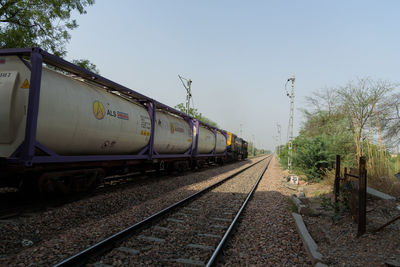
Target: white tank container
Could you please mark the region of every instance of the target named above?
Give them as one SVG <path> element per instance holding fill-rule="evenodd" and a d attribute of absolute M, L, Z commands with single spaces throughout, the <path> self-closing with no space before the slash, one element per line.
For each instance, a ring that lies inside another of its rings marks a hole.
<path fill-rule="evenodd" d="M 214 149 L 216 140 L 213 132 L 207 128 L 201 125 L 199 127 L 198 146 L 197 152 L 200 154 L 207 154 L 212 153 L 213 149 Z"/>
<path fill-rule="evenodd" d="M 192 131 L 188 123 L 181 118 L 174 115 L 163 112 L 157 111 L 156 114 L 154 149 L 160 154 L 183 153 L 187 151 L 191 147 L 192 143 Z"/>
<path fill-rule="evenodd" d="M 227 145 L 227 141 L 225 136 L 221 133 L 218 130 L 217 132 L 217 138 L 216 151 L 217 155 L 219 153 L 223 153 L 225 150 Z"/>
<path fill-rule="evenodd" d="M 99 87 L 78 80 L 43 67 L 42 75 L 36 140 L 59 155 L 87 155 L 110 154 L 135 154 L 145 147 L 150 139 L 151 124 L 149 114 L 144 107 L 126 100 Z M 0 157 L 9 157 L 23 141 L 25 133 L 26 117 L 29 90 L 26 83 L 30 80 L 30 71 L 17 56 L 2 57 L 6 62 L 0 65 Z M 155 146 L 159 153 L 180 153 L 190 148 L 192 135 L 188 124 L 175 116 L 157 112 L 157 122 Z M 161 125 L 167 125 L 170 132 L 173 124 L 174 132 L 167 134 Z M 178 141 L 182 135 L 187 138 Z"/>

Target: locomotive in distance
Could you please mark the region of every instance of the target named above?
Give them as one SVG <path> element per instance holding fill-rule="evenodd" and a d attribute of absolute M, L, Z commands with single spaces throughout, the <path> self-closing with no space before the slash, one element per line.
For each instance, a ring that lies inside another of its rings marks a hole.
<path fill-rule="evenodd" d="M 247 158 L 247 142 L 233 133 L 214 127 L 148 97 L 37 48 L 24 49 L 0 49 L 0 186 L 14 187 L 45 192 L 61 192 L 65 193 L 88 190 L 97 186 L 107 176 L 154 169 L 172 171 L 199 168 L 208 163 L 234 161 Z"/>

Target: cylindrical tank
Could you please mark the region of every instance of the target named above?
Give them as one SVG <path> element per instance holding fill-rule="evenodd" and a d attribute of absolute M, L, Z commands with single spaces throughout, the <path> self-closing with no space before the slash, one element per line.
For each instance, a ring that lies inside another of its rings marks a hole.
<path fill-rule="evenodd" d="M 225 136 L 221 133 L 218 130 L 216 136 L 217 136 L 216 153 L 223 153 L 225 150 L 227 145 L 227 141 Z"/>
<path fill-rule="evenodd" d="M 36 140 L 59 155 L 87 155 L 110 154 L 136 154 L 148 144 L 150 139 L 151 125 L 149 114 L 143 106 L 133 103 L 105 90 L 98 86 L 92 85 L 43 67 L 41 83 L 39 108 Z M 24 140 L 29 89 L 30 71 L 18 57 L 5 57 L 5 63 L 0 65 L 0 157 L 9 157 Z M 189 149 L 192 142 L 192 132 L 188 124 L 183 120 L 173 115 L 157 112 L 156 117 L 155 148 L 158 153 L 181 153 Z"/>
<path fill-rule="evenodd" d="M 207 128 L 201 125 L 199 127 L 198 145 L 197 152 L 200 154 L 207 154 L 212 153 L 213 150 L 215 146 L 215 136 L 213 132 Z"/>
<path fill-rule="evenodd" d="M 173 115 L 162 112 L 157 111 L 156 114 L 154 149 L 160 154 L 183 153 L 189 149 L 192 144 L 192 131 L 188 123 L 181 118 Z"/>

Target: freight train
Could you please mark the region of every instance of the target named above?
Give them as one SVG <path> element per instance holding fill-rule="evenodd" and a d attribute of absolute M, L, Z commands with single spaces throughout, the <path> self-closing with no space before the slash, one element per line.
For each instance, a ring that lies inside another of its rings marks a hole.
<path fill-rule="evenodd" d="M 58 192 L 67 193 L 86 190 L 96 187 L 106 176 L 153 169 L 170 171 L 200 168 L 205 164 L 212 162 L 222 163 L 247 158 L 247 142 L 234 134 L 207 124 L 159 102 L 55 56 L 39 48 L 28 48 L 24 49 L 0 49 L 0 186 L 45 192 Z"/>

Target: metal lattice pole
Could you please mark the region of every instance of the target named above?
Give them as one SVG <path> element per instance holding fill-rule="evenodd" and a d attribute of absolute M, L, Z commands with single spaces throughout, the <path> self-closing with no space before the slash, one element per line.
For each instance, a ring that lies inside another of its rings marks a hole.
<path fill-rule="evenodd" d="M 191 88 L 192 80 L 188 79 L 185 78 L 179 75 L 178 76 L 186 90 L 187 94 L 186 95 L 186 114 L 190 115 L 189 114 L 190 108 L 190 98 L 192 97 L 191 92 Z M 186 83 L 185 85 L 184 81 L 185 79 Z"/>
<path fill-rule="evenodd" d="M 252 153 L 254 157 L 255 155 L 255 137 L 256 136 L 252 135 L 253 143 L 253 150 Z"/>
<path fill-rule="evenodd" d="M 289 137 L 288 146 L 289 150 L 288 155 L 288 170 L 291 171 L 292 167 L 293 146 L 293 128 L 294 108 L 294 86 L 295 78 L 293 75 L 292 77 L 288 79 L 286 84 L 290 81 L 291 83 L 291 93 L 289 94 L 290 93 L 286 90 L 287 96 L 290 98 L 290 108 L 289 127 Z M 286 85 L 285 87 L 285 89 L 286 89 Z"/>
<path fill-rule="evenodd" d="M 278 144 L 278 155 L 280 155 L 281 150 L 281 146 L 280 148 L 282 142 L 281 135 L 281 126 L 278 122 L 277 124 L 278 136 L 279 137 Z"/>

